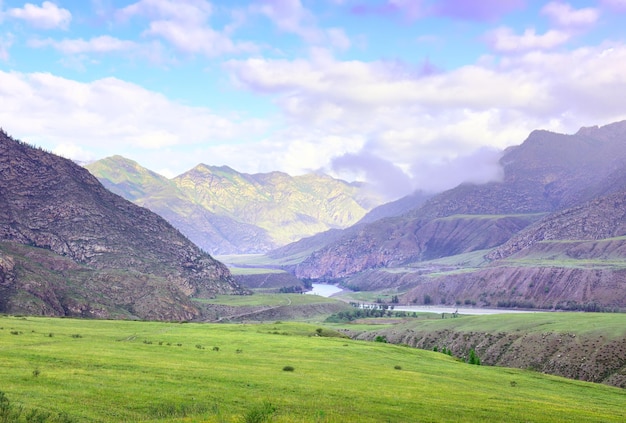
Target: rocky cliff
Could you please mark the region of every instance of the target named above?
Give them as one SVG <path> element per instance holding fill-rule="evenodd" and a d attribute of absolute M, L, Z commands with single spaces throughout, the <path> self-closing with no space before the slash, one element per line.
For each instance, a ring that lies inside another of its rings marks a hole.
<path fill-rule="evenodd" d="M 201 310 L 190 301 L 190 297 L 206 297 L 221 293 L 244 293 L 234 281 L 226 267 L 202 251 L 162 218 L 146 209 L 135 205 L 105 189 L 88 171 L 70 161 L 12 139 L 5 132 L 0 132 L 0 275 L 4 312 L 22 311 L 58 315 L 91 315 L 99 317 L 112 317 L 122 315 L 129 317 L 169 319 L 188 319 L 200 316 Z"/>

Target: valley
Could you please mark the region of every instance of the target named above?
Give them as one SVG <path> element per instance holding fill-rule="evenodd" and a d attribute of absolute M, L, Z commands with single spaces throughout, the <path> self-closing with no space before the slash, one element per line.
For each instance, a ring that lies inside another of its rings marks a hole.
<path fill-rule="evenodd" d="M 591 422 L 620 422 L 626 417 L 623 406 L 626 396 L 624 389 L 541 374 L 535 371 L 472 365 L 445 354 L 378 342 L 365 342 L 348 339 L 337 330 L 311 323 L 213 324 L 87 320 L 0 316 L 0 377 L 3 381 L 1 417 L 17 422 L 25 421 L 28 415 L 51 421 L 75 422 L 82 421 L 221 422 L 225 421 L 324 422 L 432 421 Z M 481 324 L 468 319 L 468 327 L 479 328 Z"/>
<path fill-rule="evenodd" d="M 2 135 L 0 209 L 0 357 L 9 365 L 2 369 L 4 420 L 21 422 L 41 415 L 41 421 L 251 421 L 254 414 L 266 421 L 503 421 L 621 421 L 626 379 L 626 289 L 626 183 L 621 140 L 626 139 L 626 122 L 569 135 L 535 132 L 522 144 L 502 155 L 503 181 L 464 185 L 439 193 L 416 193 L 383 206 L 362 186 L 319 175 L 293 177 L 278 173 L 247 175 L 226 167 L 200 165 L 178 178 L 167 179 L 117 155 L 90 166 L 100 180 L 74 163 Z M 582 155 L 559 153 L 582 140 L 601 146 Z M 324 285 L 339 292 L 330 297 L 303 293 Z M 373 383 L 385 387 L 386 395 L 365 388 Z M 78 395 L 85 408 L 61 399 Z M 200 244 L 218 246 L 210 256 Z M 366 314 L 361 304 L 378 312 Z M 107 401 L 98 402 L 104 388 Z"/>

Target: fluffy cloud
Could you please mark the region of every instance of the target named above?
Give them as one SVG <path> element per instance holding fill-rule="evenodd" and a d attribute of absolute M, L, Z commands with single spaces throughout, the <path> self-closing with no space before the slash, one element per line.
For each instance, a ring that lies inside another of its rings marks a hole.
<path fill-rule="evenodd" d="M 565 44 L 582 31 L 591 27 L 598 21 L 600 14 L 599 10 L 592 8 L 575 9 L 567 3 L 555 2 L 550 2 L 541 9 L 541 14 L 547 16 L 556 29 L 551 29 L 542 34 L 537 34 L 534 28 L 527 28 L 522 35 L 516 35 L 510 27 L 500 27 L 489 32 L 485 37 L 492 50 L 498 53 L 522 53 L 535 50 L 549 50 Z"/>
<path fill-rule="evenodd" d="M 23 8 L 15 8 L 9 9 L 6 13 L 7 16 L 25 21 L 34 27 L 42 29 L 53 29 L 57 28 L 66 29 L 70 24 L 72 16 L 70 12 L 66 9 L 60 8 L 55 4 L 49 1 L 44 1 L 40 7 L 30 3 L 26 3 Z"/>
<path fill-rule="evenodd" d="M 566 3 L 558 2 L 550 2 L 542 8 L 541 13 L 549 17 L 552 22 L 559 27 L 572 28 L 588 27 L 594 25 L 598 20 L 600 14 L 597 9 L 591 8 L 573 9 L 572 6 Z"/>
<path fill-rule="evenodd" d="M 316 19 L 312 12 L 305 7 L 300 0 L 263 0 L 253 3 L 249 8 L 250 13 L 262 15 L 268 18 L 281 31 L 294 34 L 299 36 L 311 45 L 329 45 L 340 50 L 346 50 L 351 46 L 351 42 L 345 31 L 341 28 L 320 28 L 317 24 Z"/>
<path fill-rule="evenodd" d="M 50 38 L 43 40 L 32 39 L 28 44 L 33 47 L 41 47 L 50 46 L 66 54 L 99 53 L 104 53 L 120 51 L 127 51 L 137 47 L 136 43 L 129 41 L 122 40 L 106 35 L 93 38 L 89 40 L 77 39 L 68 39 L 57 41 Z"/>
<path fill-rule="evenodd" d="M 200 54 L 212 57 L 227 54 L 249 53 L 258 51 L 259 47 L 255 43 L 233 41 L 227 31 L 220 31 L 211 27 L 208 22 L 213 12 L 212 4 L 204 0 L 192 0 L 185 2 L 169 0 L 141 0 L 118 11 L 117 18 L 122 21 L 135 17 L 144 17 L 150 19 L 149 27 L 143 32 L 143 36 L 162 38 L 180 51 L 189 54 Z M 235 28 L 231 24 L 230 29 Z"/>
<path fill-rule="evenodd" d="M 207 109 L 187 106 L 170 101 L 162 95 L 114 78 L 107 78 L 87 83 L 76 82 L 44 73 L 26 74 L 0 71 L 0 121 L 9 133 L 18 133 L 24 140 L 81 160 L 115 154 L 121 154 L 138 160 L 149 152 L 163 154 L 159 149 L 177 148 L 181 156 L 200 145 L 227 143 L 245 138 L 248 134 L 265 132 L 264 122 L 242 119 L 235 116 L 229 118 L 216 115 Z M 201 160 L 196 156 L 189 156 L 185 165 L 191 167 Z"/>
<path fill-rule="evenodd" d="M 534 50 L 548 50 L 559 46 L 571 40 L 572 34 L 561 30 L 550 30 L 545 33 L 540 35 L 536 34 L 535 29 L 526 29 L 522 35 L 516 35 L 513 30 L 507 27 L 500 27 L 490 32 L 486 38 L 492 50 L 500 53 L 523 52 Z"/>
<path fill-rule="evenodd" d="M 392 181 L 407 178 L 412 181 L 406 188 L 443 189 L 463 181 L 480 181 L 499 177 L 496 153 L 478 149 L 486 145 L 499 149 L 522 142 L 531 129 L 541 128 L 563 132 L 575 132 L 580 126 L 608 123 L 626 118 L 626 75 L 619 70 L 626 68 L 626 46 L 618 44 L 580 49 L 566 53 L 535 52 L 503 58 L 498 63 L 469 65 L 446 73 L 424 74 L 409 65 L 395 62 L 339 61 L 319 50 L 305 60 L 284 60 L 254 59 L 229 61 L 226 68 L 240 87 L 270 96 L 282 110 L 293 130 L 301 134 L 300 142 L 315 145 L 319 128 L 338 137 L 352 137 L 357 133 L 361 141 L 330 154 L 336 172 L 360 173 L 373 179 L 369 169 L 385 168 Z M 440 174 L 436 179 L 427 175 Z"/>

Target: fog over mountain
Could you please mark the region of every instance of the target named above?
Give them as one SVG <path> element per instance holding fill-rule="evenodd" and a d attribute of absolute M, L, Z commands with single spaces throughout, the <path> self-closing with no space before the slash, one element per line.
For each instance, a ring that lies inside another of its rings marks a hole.
<path fill-rule="evenodd" d="M 465 182 L 478 184 L 501 181 L 504 175 L 502 167 L 499 161 L 503 151 L 490 147 L 482 147 L 466 155 L 460 155 L 453 158 L 435 161 L 430 160 L 426 157 L 413 163 L 408 170 L 404 170 L 390 161 L 378 156 L 368 150 L 357 153 L 346 154 L 333 160 L 331 166 L 332 170 L 339 173 L 349 172 L 359 176 L 368 181 L 375 191 L 389 201 L 395 200 L 419 190 L 426 192 L 435 193 L 444 191 Z"/>

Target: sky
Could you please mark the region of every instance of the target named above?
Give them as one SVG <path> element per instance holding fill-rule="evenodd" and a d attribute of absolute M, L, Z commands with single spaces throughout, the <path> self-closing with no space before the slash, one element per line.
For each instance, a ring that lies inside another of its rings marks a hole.
<path fill-rule="evenodd" d="M 201 164 L 226 165 L 245 173 L 281 171 L 294 175 L 320 171 L 349 181 L 365 180 L 391 200 L 419 189 L 438 192 L 463 182 L 483 183 L 503 176 L 497 162 L 504 148 L 522 143 L 535 128 L 574 134 L 580 127 L 606 124 L 626 119 L 626 0 L 567 1 L 499 0 L 243 0 L 219 1 L 197 0 L 64 0 L 36 1 L 0 0 L 0 127 L 15 138 L 83 163 L 119 154 L 170 178 Z"/>

